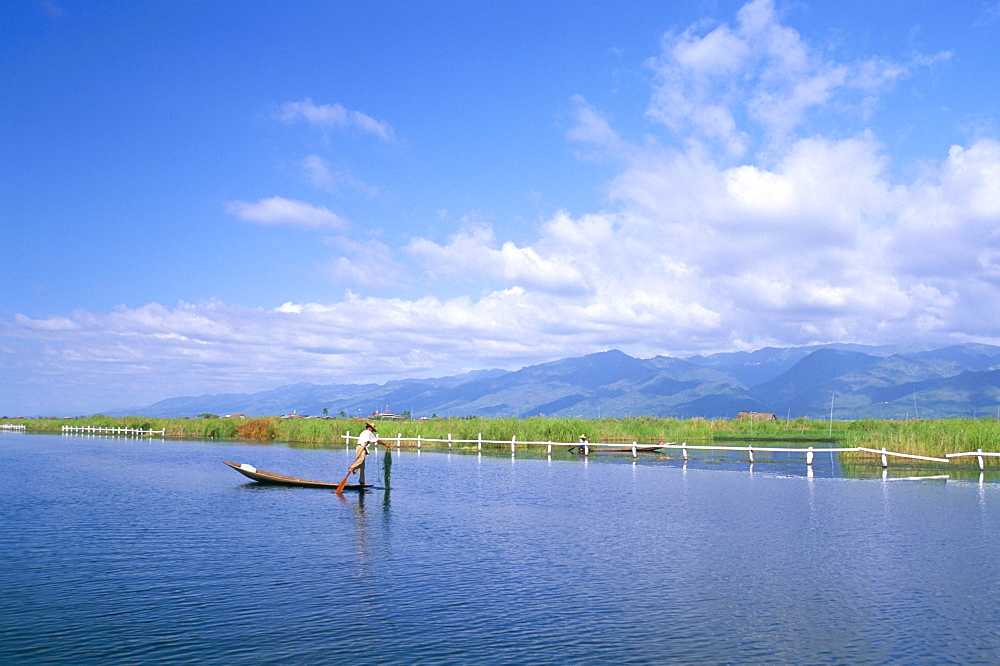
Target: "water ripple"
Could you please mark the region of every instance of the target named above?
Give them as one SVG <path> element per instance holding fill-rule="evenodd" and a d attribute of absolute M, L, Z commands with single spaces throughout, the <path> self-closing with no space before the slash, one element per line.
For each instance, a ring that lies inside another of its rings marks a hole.
<path fill-rule="evenodd" d="M 939 662 L 994 663 L 1000 659 L 1000 613 L 990 601 L 999 590 L 1000 496 L 996 488 L 957 483 L 897 484 L 634 465 L 614 460 L 586 464 L 423 453 L 394 456 L 393 489 L 340 497 L 326 491 L 271 488 L 246 483 L 218 460 L 244 458 L 260 466 L 324 479 L 350 452 L 167 442 L 157 444 L 19 436 L 13 442 L 0 436 L 0 460 L 9 481 L 0 492 L 5 530 L 0 531 L 0 661 L 7 663 L 265 663 L 482 664 Z"/>

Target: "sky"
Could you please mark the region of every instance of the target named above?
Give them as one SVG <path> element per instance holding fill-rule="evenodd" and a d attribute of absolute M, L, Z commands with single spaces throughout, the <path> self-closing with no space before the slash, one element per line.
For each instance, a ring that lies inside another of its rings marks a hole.
<path fill-rule="evenodd" d="M 0 416 L 86 415 L 186 395 L 255 392 L 298 382 L 350 384 L 453 375 L 475 369 L 509 369 L 616 348 L 641 359 L 838 342 L 884 345 L 1000 344 L 1000 0 L 750 0 L 662 0 L 344 1 L 13 0 L 0 12 Z"/>

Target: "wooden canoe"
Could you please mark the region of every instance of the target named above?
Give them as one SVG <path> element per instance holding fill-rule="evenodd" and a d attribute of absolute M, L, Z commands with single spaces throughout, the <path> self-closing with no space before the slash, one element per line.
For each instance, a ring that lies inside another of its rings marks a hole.
<path fill-rule="evenodd" d="M 607 445 L 590 443 L 589 450 L 591 454 L 598 453 L 632 453 L 633 446 L 615 445 Z M 657 452 L 663 447 L 657 444 L 653 445 L 638 444 L 634 447 L 637 453 L 644 453 Z M 584 454 L 584 445 L 575 444 L 570 449 L 570 453 L 575 453 Z"/>
<path fill-rule="evenodd" d="M 317 481 L 275 473 L 255 468 L 247 464 L 238 464 L 234 462 L 224 460 L 222 462 L 247 477 L 253 480 L 263 484 L 298 487 L 319 488 L 336 489 L 339 483 L 335 482 L 329 482 Z M 371 484 L 350 484 L 344 486 L 344 490 L 360 490 L 371 487 Z"/>

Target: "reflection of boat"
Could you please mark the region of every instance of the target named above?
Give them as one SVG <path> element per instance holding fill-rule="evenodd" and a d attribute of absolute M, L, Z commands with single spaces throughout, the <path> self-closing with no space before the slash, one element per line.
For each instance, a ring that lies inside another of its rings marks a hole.
<path fill-rule="evenodd" d="M 260 483 L 274 485 L 301 487 L 336 489 L 339 484 L 335 482 L 327 482 L 317 481 L 284 475 L 257 469 L 248 464 L 239 464 L 229 461 L 222 461 L 227 465 L 249 478 Z M 360 490 L 371 487 L 371 484 L 351 484 L 345 485 L 344 490 Z"/>

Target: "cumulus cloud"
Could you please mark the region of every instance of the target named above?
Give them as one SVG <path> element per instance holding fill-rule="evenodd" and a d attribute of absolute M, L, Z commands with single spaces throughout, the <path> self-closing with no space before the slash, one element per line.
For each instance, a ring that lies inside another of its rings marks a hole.
<path fill-rule="evenodd" d="M 407 252 L 418 260 L 426 271 L 433 275 L 456 276 L 473 276 L 478 279 L 485 278 L 499 279 L 520 286 L 533 288 L 544 292 L 565 294 L 585 290 L 586 285 L 570 254 L 547 252 L 545 257 L 538 250 L 528 247 L 519 247 L 508 241 L 496 247 L 494 232 L 485 226 L 462 231 L 452 236 L 446 245 L 440 245 L 427 239 L 417 238 L 408 243 Z"/>
<path fill-rule="evenodd" d="M 312 126 L 327 129 L 349 129 L 372 135 L 384 142 L 390 143 L 394 141 L 394 130 L 387 122 L 377 120 L 362 112 L 348 109 L 340 104 L 315 104 L 310 98 L 300 101 L 286 102 L 280 106 L 277 117 L 288 124 L 302 119 Z"/>
<path fill-rule="evenodd" d="M 228 202 L 225 207 L 227 212 L 245 221 L 268 226 L 284 226 L 297 228 L 338 230 L 347 227 L 345 220 L 324 206 L 317 206 L 300 201 L 275 196 L 255 202 L 235 201 Z"/>
<path fill-rule="evenodd" d="M 834 101 L 841 106 L 854 105 L 864 116 L 880 94 L 891 89 L 896 82 L 912 75 L 913 69 L 946 59 L 950 54 L 917 55 L 904 64 L 879 57 L 850 62 L 832 62 L 824 53 L 808 45 L 797 31 L 782 24 L 771 0 L 752 0 L 738 11 L 734 25 L 721 24 L 706 32 L 702 23 L 664 37 L 660 54 L 649 61 L 657 81 L 647 114 L 682 136 L 690 134 L 718 145 L 730 156 L 742 157 L 751 146 L 752 128 L 739 125 L 744 116 L 766 132 L 769 142 L 781 144 L 806 122 L 810 113 Z"/>

